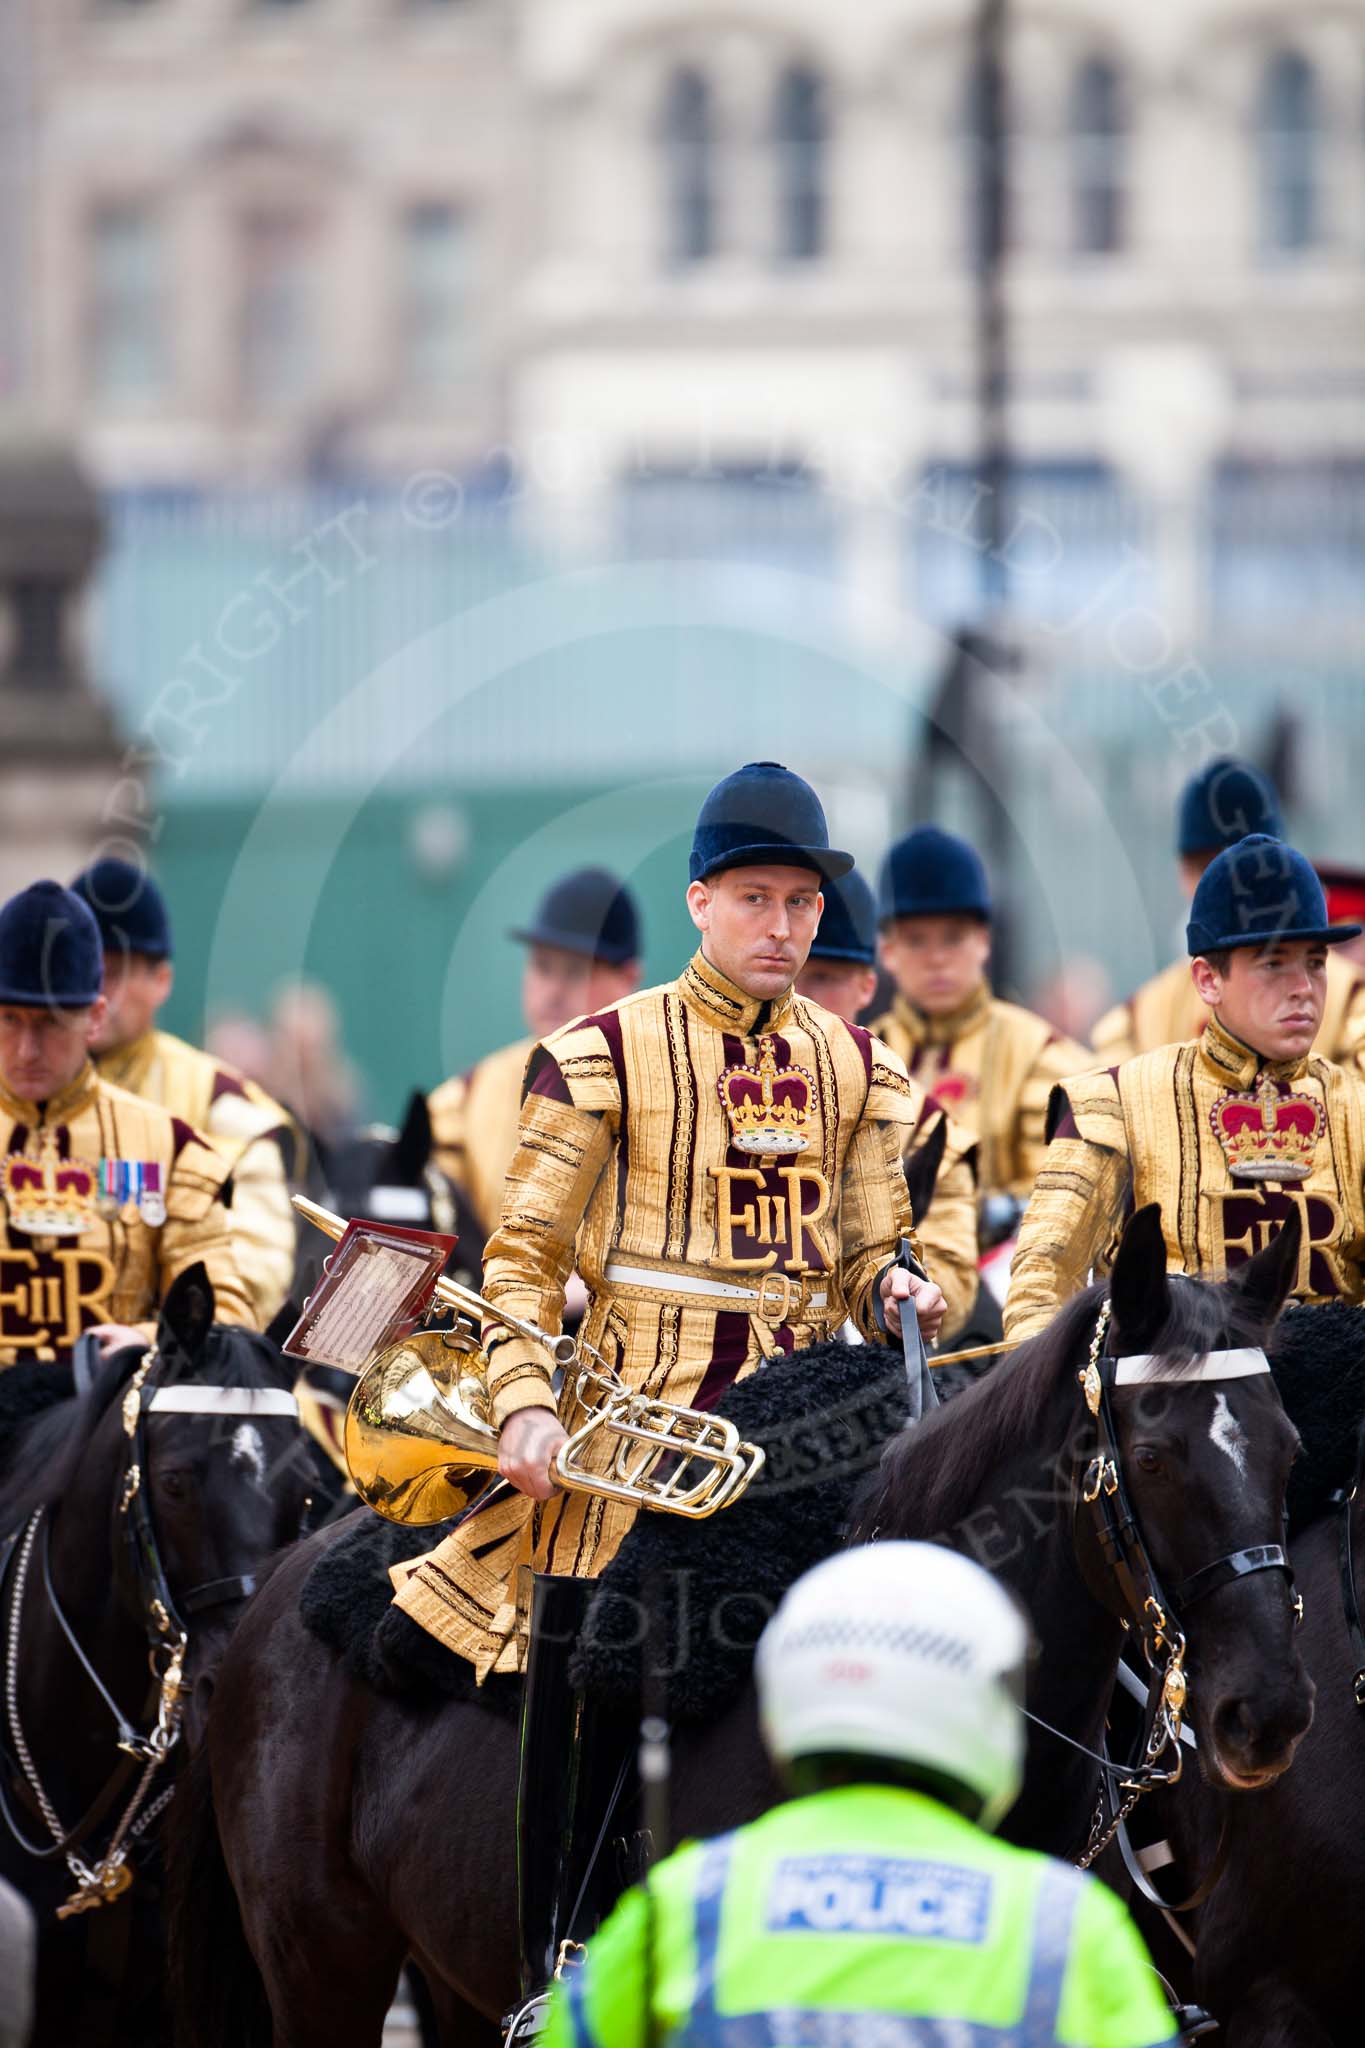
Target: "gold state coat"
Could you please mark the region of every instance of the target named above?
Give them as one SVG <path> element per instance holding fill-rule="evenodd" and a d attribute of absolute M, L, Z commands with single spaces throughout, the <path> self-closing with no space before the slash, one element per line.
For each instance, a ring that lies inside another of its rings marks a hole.
<path fill-rule="evenodd" d="M 429 1096 L 435 1162 L 467 1196 L 488 1235 L 500 1217 L 506 1177 L 518 1144 L 521 1099 L 527 1064 L 537 1041 L 527 1037 L 489 1055 L 466 1074 L 450 1078 Z M 905 1165 L 933 1138 L 940 1123 L 946 1124 L 945 1144 L 928 1213 L 916 1226 L 926 1263 L 948 1304 L 940 1339 L 945 1345 L 965 1323 L 977 1291 L 976 1142 L 917 1083 L 911 1082 L 912 1125 L 905 1138 Z"/>
<path fill-rule="evenodd" d="M 468 1073 L 451 1077 L 432 1092 L 428 1099 L 434 1162 L 467 1197 L 486 1236 L 494 1230 L 501 1214 L 506 1178 L 518 1145 L 523 1081 L 535 1040 L 528 1037 L 502 1048 L 482 1059 Z"/>
<path fill-rule="evenodd" d="M 1260 1250 L 1296 1208 L 1304 1225 L 1304 1242 L 1293 1292 L 1301 1300 L 1361 1299 L 1365 1292 L 1365 1082 L 1318 1055 L 1283 1063 L 1266 1062 L 1212 1019 L 1199 1038 L 1068 1080 L 1053 1099 L 1054 1134 L 1021 1228 L 1004 1316 L 1006 1337 L 1018 1342 L 1044 1328 L 1064 1302 L 1086 1284 L 1090 1270 L 1107 1271 L 1123 1223 L 1134 1208 L 1160 1202 L 1170 1270 L 1218 1279 Z M 1289 1168 L 1282 1178 L 1258 1176 L 1279 1159 Z M 1236 1169 L 1255 1166 L 1256 1178 Z"/>
<path fill-rule="evenodd" d="M 631 1385 L 674 1403 L 706 1406 L 767 1356 L 829 1336 L 851 1315 L 866 1337 L 879 1342 L 878 1281 L 912 1226 L 899 1153 L 918 1101 L 900 1062 L 873 1037 L 790 992 L 771 1004 L 751 1000 L 697 954 L 676 983 L 636 993 L 598 1015 L 570 1024 L 534 1050 L 500 1226 L 488 1245 L 483 1288 L 490 1301 L 552 1333 L 559 1331 L 565 1281 L 576 1266 L 590 1296 L 580 1335 Z M 519 1568 L 593 1577 L 609 1562 L 634 1517 L 629 1505 L 562 1493 L 543 1505 L 517 1494 L 472 1517 L 416 1566 L 397 1569 L 398 1605 L 479 1671 L 518 1669 L 525 1648 L 518 1606 Z M 558 1406 L 540 1346 L 493 1327 L 488 1332 L 488 1386 L 497 1425 L 522 1408 Z M 762 1156 L 735 1145 L 735 1100 L 757 1103 L 764 1075 L 805 1145 L 780 1156 Z M 717 1284 L 763 1290 L 759 1305 L 722 1306 Z M 576 1417 L 568 1400 L 561 1418 L 572 1429 Z"/>
<path fill-rule="evenodd" d="M 232 1171 L 232 1195 L 229 1218 L 237 1266 L 251 1297 L 254 1322 L 265 1329 L 288 1296 L 293 1278 L 296 1234 L 285 1161 L 286 1148 L 291 1155 L 297 1138 L 289 1114 L 259 1086 L 204 1051 L 171 1034 L 153 1028 L 129 1044 L 98 1057 L 98 1069 L 105 1079 L 166 1109 L 209 1139 Z"/>
<path fill-rule="evenodd" d="M 889 1009 L 869 1027 L 902 1059 L 911 1077 L 923 1086 L 978 1143 L 977 1174 L 980 1197 L 1004 1192 L 1026 1200 L 1046 1149 L 1045 1120 L 1051 1087 L 1086 1064 L 1087 1052 L 1032 1012 L 994 996 L 985 983 L 965 1004 L 949 1015 L 929 1017 L 898 993 Z"/>
<path fill-rule="evenodd" d="M 0 1090 L 0 1366 L 31 1358 L 66 1361 L 82 1330 L 109 1320 L 137 1326 L 151 1342 L 159 1306 L 175 1276 L 201 1259 L 213 1283 L 218 1321 L 252 1325 L 252 1304 L 237 1267 L 221 1192 L 228 1167 L 184 1120 L 105 1081 L 89 1062 L 71 1085 L 42 1106 Z M 132 1197 L 114 1211 L 99 1189 L 121 1165 L 134 1189 L 139 1179 L 148 1192 L 140 1207 Z"/>

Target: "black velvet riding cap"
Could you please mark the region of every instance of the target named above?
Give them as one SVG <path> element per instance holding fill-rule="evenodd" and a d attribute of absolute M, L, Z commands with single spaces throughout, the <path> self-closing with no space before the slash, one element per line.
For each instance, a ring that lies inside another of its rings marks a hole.
<path fill-rule="evenodd" d="M 55 881 L 43 879 L 9 899 L 0 910 L 0 1002 L 24 1007 L 74 1010 L 92 1005 L 102 992 L 103 954 L 97 923 L 84 900 Z"/>
<path fill-rule="evenodd" d="M 639 913 L 632 893 L 613 875 L 603 868 L 584 868 L 564 876 L 548 889 L 529 924 L 508 933 L 511 938 L 527 944 L 548 946 L 589 957 L 615 967 L 639 958 L 641 943 Z"/>
<path fill-rule="evenodd" d="M 1293 941 L 1335 945 L 1360 936 L 1361 924 L 1330 924 L 1324 890 L 1316 871 L 1304 855 L 1268 834 L 1251 834 L 1219 854 L 1207 868 L 1196 889 L 1187 926 L 1188 951 L 1191 957 L 1242 947 Z"/>
<path fill-rule="evenodd" d="M 720 782 L 709 794 L 698 817 L 689 864 L 690 880 L 701 881 L 728 868 L 767 865 L 809 868 L 824 877 L 838 879 L 853 867 L 853 855 L 830 848 L 825 813 L 816 792 L 804 779 L 776 762 L 757 762 L 746 765 Z"/>
<path fill-rule="evenodd" d="M 829 883 L 824 890 L 824 908 L 816 938 L 810 949 L 810 958 L 870 965 L 876 962 L 877 922 L 875 898 L 869 885 L 855 867 L 836 882 Z"/>
<path fill-rule="evenodd" d="M 173 951 L 171 924 L 162 892 L 143 866 L 108 855 L 87 866 L 73 881 L 70 888 L 88 904 L 98 924 L 105 952 L 115 958 L 131 953 L 157 960 L 171 958 Z"/>

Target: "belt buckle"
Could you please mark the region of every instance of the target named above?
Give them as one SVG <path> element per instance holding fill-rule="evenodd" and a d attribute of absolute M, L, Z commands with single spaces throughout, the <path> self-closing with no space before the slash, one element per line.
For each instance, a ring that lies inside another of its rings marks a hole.
<path fill-rule="evenodd" d="M 761 1275 L 757 1290 L 756 1314 L 775 1328 L 788 1321 L 794 1292 L 800 1300 L 800 1285 L 794 1291 L 791 1276 L 785 1272 L 777 1269 L 770 1269 Z M 776 1282 L 781 1291 L 774 1301 L 769 1300 L 769 1285 Z"/>

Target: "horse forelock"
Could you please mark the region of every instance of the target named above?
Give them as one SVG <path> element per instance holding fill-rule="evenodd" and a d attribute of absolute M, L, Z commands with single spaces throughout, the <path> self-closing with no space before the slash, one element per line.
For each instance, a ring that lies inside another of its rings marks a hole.
<path fill-rule="evenodd" d="M 919 1423 L 904 1430 L 889 1447 L 874 1483 L 855 1514 L 854 1540 L 912 1534 L 925 1537 L 943 1535 L 963 1519 L 982 1490 L 983 1478 L 1025 1449 L 1038 1454 L 1060 1440 L 1076 1416 L 1080 1396 L 1075 1376 L 1086 1360 L 1107 1284 L 1100 1282 L 1073 1298 L 1041 1333 L 1022 1344 L 1004 1362 Z M 1215 1348 L 1261 1344 L 1266 1329 L 1234 1287 L 1170 1276 L 1169 1314 L 1148 1345 L 1159 1375 L 1176 1380 L 1191 1363 Z"/>

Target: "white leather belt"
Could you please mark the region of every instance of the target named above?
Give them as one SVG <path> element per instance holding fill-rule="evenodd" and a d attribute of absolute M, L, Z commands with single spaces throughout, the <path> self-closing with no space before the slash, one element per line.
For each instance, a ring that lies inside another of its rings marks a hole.
<path fill-rule="evenodd" d="M 825 1290 L 803 1294 L 802 1278 L 771 1269 L 762 1274 L 757 1287 L 710 1279 L 668 1269 L 640 1268 L 613 1261 L 606 1266 L 604 1277 L 608 1283 L 637 1287 L 655 1292 L 692 1296 L 735 1304 L 761 1316 L 765 1320 L 779 1325 L 787 1320 L 794 1306 L 801 1309 L 821 1309 L 827 1305 L 828 1296 Z"/>

